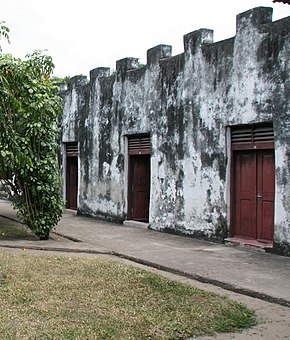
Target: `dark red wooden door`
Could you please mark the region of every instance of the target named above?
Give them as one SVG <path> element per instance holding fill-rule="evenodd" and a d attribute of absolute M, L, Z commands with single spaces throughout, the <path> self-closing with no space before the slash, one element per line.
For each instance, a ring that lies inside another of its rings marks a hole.
<path fill-rule="evenodd" d="M 274 154 L 272 150 L 249 150 L 247 151 L 239 151 L 234 153 L 234 186 L 235 190 L 234 211 L 234 230 L 236 236 L 264 240 L 273 240 L 274 220 Z"/>
<path fill-rule="evenodd" d="M 245 237 L 252 238 L 256 238 L 256 189 L 255 191 L 256 183 L 256 155 L 254 151 L 245 151 L 243 152 L 237 152 L 235 155 L 235 195 L 235 235 Z"/>
<path fill-rule="evenodd" d="M 77 209 L 77 205 L 78 183 L 78 158 L 76 157 L 67 157 L 67 161 L 66 168 L 67 168 L 66 175 L 66 208 L 75 210 Z"/>
<path fill-rule="evenodd" d="M 149 211 L 150 189 L 150 155 L 142 155 L 138 156 L 130 156 L 130 184 L 129 211 L 131 216 L 129 218 L 134 220 L 147 222 L 149 219 Z"/>
<path fill-rule="evenodd" d="M 274 162 L 274 152 L 271 150 L 265 150 L 263 151 L 259 151 L 257 155 L 257 219 L 257 238 L 263 240 L 273 240 L 274 226 L 274 193 L 275 189 Z"/>

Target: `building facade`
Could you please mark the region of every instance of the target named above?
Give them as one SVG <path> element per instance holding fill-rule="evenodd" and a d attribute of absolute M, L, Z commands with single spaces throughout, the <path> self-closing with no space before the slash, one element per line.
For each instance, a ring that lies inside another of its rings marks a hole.
<path fill-rule="evenodd" d="M 97 68 L 91 71 L 89 80 L 84 76 L 73 77 L 68 86 L 62 93 L 64 100 L 61 148 L 64 183 L 64 194 L 68 208 L 77 209 L 79 213 L 121 222 L 131 220 L 148 223 L 151 229 L 177 233 L 217 241 L 221 241 L 230 236 L 268 244 L 279 253 L 290 254 L 290 190 L 289 177 L 290 167 L 289 154 L 290 132 L 289 97 L 289 17 L 272 23 L 272 8 L 259 7 L 237 15 L 236 37 L 213 43 L 213 30 L 202 29 L 184 35 L 184 54 L 171 56 L 171 46 L 161 45 L 147 50 L 147 65 L 140 67 L 137 58 L 127 58 L 117 61 L 115 74 L 110 74 L 109 68 Z"/>

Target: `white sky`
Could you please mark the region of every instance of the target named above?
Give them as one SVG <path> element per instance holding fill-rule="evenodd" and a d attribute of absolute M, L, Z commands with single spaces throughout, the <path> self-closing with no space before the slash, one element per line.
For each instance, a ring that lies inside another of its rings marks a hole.
<path fill-rule="evenodd" d="M 209 28 L 214 30 L 214 41 L 225 39 L 235 35 L 236 15 L 249 9 L 260 6 L 273 7 L 273 21 L 290 15 L 290 6 L 286 4 L 274 3 L 270 0 L 147 0 L 143 1 L 133 0 L 45 0 L 0 0 L 0 20 L 5 20 L 10 30 L 11 45 L 2 43 L 3 52 L 21 58 L 37 49 L 47 49 L 56 66 L 54 74 L 58 76 L 72 76 L 80 74 L 88 75 L 90 70 L 97 67 L 108 67 L 115 69 L 116 60 L 128 57 L 140 58 L 140 62 L 146 64 L 146 50 L 159 44 L 167 44 L 173 46 L 173 56 L 183 52 L 183 35 L 200 28 Z"/>

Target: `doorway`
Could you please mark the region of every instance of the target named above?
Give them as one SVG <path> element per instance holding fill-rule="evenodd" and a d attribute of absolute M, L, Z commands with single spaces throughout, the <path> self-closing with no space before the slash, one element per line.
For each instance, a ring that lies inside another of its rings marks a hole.
<path fill-rule="evenodd" d="M 150 165 L 151 153 L 150 138 L 149 134 L 144 136 L 136 136 L 128 138 L 129 167 L 128 176 L 128 219 L 144 222 L 149 222 L 150 189 L 150 180 L 151 176 Z"/>
<path fill-rule="evenodd" d="M 274 185 L 275 181 L 274 174 L 274 154 L 273 150 L 260 150 L 256 151 L 250 150 L 248 151 L 240 151 L 234 153 L 234 174 L 235 180 L 234 184 L 235 192 L 235 203 L 234 226 L 235 236 L 256 239 L 262 241 L 272 241 L 274 230 Z"/>
<path fill-rule="evenodd" d="M 68 143 L 66 146 L 66 208 L 68 209 L 77 210 L 78 182 L 78 148 L 77 143 Z"/>
<path fill-rule="evenodd" d="M 237 128 L 232 130 L 232 196 L 231 204 L 232 228 L 232 236 L 249 239 L 253 239 L 265 243 L 273 241 L 274 227 L 274 207 L 275 185 L 275 171 L 274 144 L 273 127 L 269 123 L 268 125 Z"/>

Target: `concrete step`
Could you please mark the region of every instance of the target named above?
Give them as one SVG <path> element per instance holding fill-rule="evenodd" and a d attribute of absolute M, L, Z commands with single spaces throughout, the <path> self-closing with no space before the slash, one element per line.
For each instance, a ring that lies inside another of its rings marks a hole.
<path fill-rule="evenodd" d="M 123 225 L 133 227 L 138 227 L 147 228 L 149 227 L 149 223 L 142 222 L 133 220 L 125 220 L 123 223 Z"/>
<path fill-rule="evenodd" d="M 260 250 L 267 251 L 271 250 L 273 246 L 273 242 L 267 241 L 269 242 L 264 242 L 252 239 L 249 239 L 237 237 L 229 237 L 224 240 L 226 245 L 239 246 L 252 247 Z"/>

